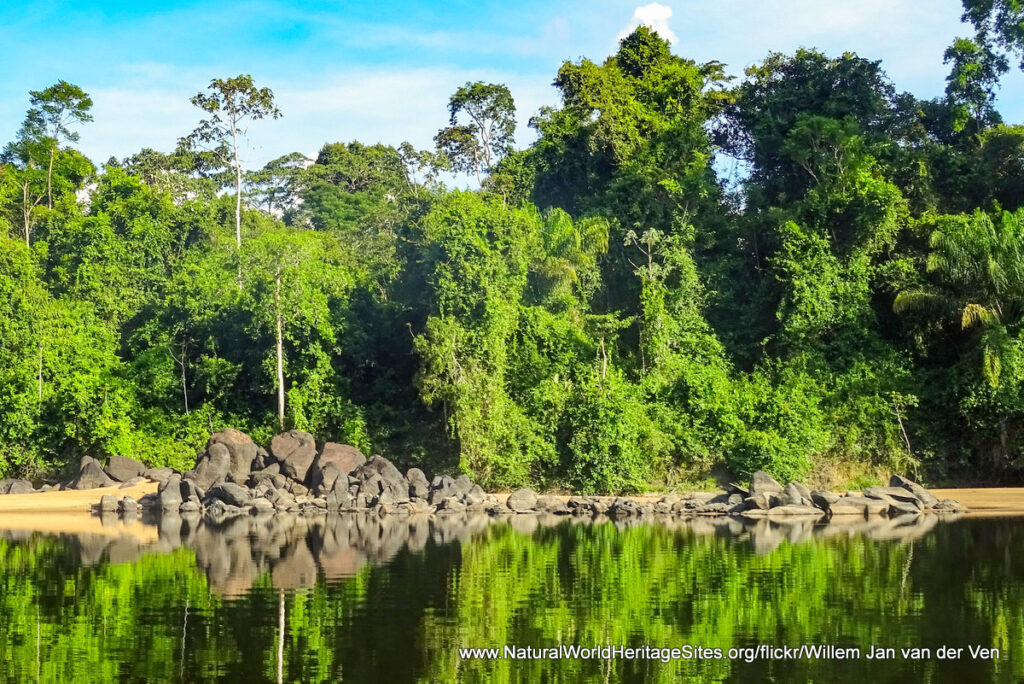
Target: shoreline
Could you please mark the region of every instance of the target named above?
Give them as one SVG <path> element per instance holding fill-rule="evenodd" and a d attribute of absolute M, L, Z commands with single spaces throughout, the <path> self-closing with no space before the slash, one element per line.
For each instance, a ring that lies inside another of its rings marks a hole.
<path fill-rule="evenodd" d="M 10 520 L 7 516 L 20 516 L 37 513 L 48 514 L 60 514 L 91 513 L 105 494 L 119 497 L 130 496 L 138 501 L 143 495 L 156 493 L 159 485 L 155 482 L 146 482 L 123 488 L 116 486 L 84 490 L 69 490 L 0 496 L 0 527 L 6 527 Z M 931 491 L 940 498 L 950 498 L 962 502 L 968 510 L 965 516 L 973 517 L 1024 516 L 1024 487 L 1008 488 L 992 488 L 936 489 Z M 617 497 L 641 503 L 653 503 L 667 493 L 647 493 L 639 495 Z M 555 495 L 564 501 L 569 499 L 569 495 Z M 53 531 L 60 531 L 51 525 L 47 526 Z"/>

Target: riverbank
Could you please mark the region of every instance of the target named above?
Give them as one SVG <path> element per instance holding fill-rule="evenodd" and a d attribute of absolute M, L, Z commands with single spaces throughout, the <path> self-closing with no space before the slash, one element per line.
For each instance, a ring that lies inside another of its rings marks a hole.
<path fill-rule="evenodd" d="M 120 497 L 129 496 L 137 500 L 148 494 L 156 494 L 159 484 L 155 482 L 144 482 L 127 488 L 115 486 L 86 490 L 69 490 L 0 496 L 0 515 L 44 513 L 48 514 L 89 512 L 99 505 L 104 494 Z M 930 490 L 939 498 L 955 499 L 968 508 L 968 515 L 975 517 L 992 516 L 1024 516 L 1024 487 L 1018 488 L 979 488 Z M 663 498 L 664 493 L 649 493 L 625 498 L 639 503 L 652 504 Z M 55 531 L 60 526 L 49 525 Z M 567 501 L 569 496 L 558 497 Z M 72 521 L 75 516 L 67 516 Z"/>

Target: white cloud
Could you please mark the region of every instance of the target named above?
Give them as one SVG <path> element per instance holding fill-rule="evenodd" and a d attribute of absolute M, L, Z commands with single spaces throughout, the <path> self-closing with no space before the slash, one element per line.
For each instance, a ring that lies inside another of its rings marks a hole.
<path fill-rule="evenodd" d="M 628 35 L 638 26 L 643 25 L 657 32 L 659 36 L 666 40 L 673 45 L 677 43 L 679 39 L 669 26 L 669 20 L 674 12 L 672 8 L 655 2 L 650 4 L 637 7 L 629 24 L 623 28 L 618 36 L 620 40 Z"/>

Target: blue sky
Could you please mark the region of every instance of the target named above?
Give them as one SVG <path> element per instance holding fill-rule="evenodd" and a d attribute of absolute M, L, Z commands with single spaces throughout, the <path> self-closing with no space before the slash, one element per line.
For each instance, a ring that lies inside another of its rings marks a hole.
<path fill-rule="evenodd" d="M 297 3 L 263 0 L 244 2 L 184 1 L 157 3 L 116 0 L 79 0 L 75 2 L 7 2 L 0 9 L 0 38 L 6 66 L 0 88 L 0 141 L 11 140 L 22 121 L 29 89 L 40 89 L 62 78 L 79 84 L 93 96 L 95 121 L 81 129 L 80 148 L 96 162 L 128 155 L 147 145 L 167 152 L 200 118 L 187 99 L 214 78 L 246 73 L 274 90 L 285 118 L 253 126 L 247 161 L 252 167 L 292 150 L 312 154 L 326 141 L 400 142 L 407 139 L 425 148 L 444 121 L 447 96 L 465 81 L 481 79 L 507 83 L 516 99 L 520 118 L 519 144 L 533 139 L 525 123 L 539 106 L 558 102 L 551 81 L 561 61 L 585 56 L 599 61 L 614 51 L 618 36 L 643 20 L 674 38 L 673 52 L 701 61 L 719 59 L 736 75 L 771 51 L 789 52 L 802 46 L 880 59 L 898 88 L 928 98 L 942 93 L 946 71 L 941 55 L 954 36 L 970 34 L 960 22 L 960 0 L 661 0 L 656 3 L 614 0 L 505 2 L 450 0 L 444 3 L 325 0 Z M 999 104 L 1008 122 L 1024 121 L 1024 79 L 1016 72 L 1004 82 Z"/>

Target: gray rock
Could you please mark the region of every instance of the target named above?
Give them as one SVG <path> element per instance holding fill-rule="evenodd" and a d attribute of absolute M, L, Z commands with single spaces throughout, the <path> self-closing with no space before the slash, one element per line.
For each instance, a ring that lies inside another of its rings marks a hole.
<path fill-rule="evenodd" d="M 571 513 L 567 504 L 558 497 L 551 495 L 542 495 L 537 498 L 536 508 L 540 511 L 557 515 L 565 515 Z"/>
<path fill-rule="evenodd" d="M 876 486 L 865 488 L 862 495 L 868 498 L 896 500 L 906 502 L 912 502 L 921 503 L 920 499 L 910 491 L 901 487 L 881 487 Z"/>
<path fill-rule="evenodd" d="M 803 483 L 798 482 L 791 483 L 794 487 L 800 494 L 802 498 L 805 502 L 812 502 L 811 492 Z"/>
<path fill-rule="evenodd" d="M 119 489 L 127 489 L 138 485 L 147 482 L 147 478 L 140 476 L 136 476 L 122 483 L 119 487 Z"/>
<path fill-rule="evenodd" d="M 340 478 L 344 478 L 344 481 L 347 485 L 347 478 L 338 465 L 333 462 L 328 462 L 321 468 L 318 463 L 314 465 L 314 473 L 313 477 L 314 485 L 314 491 L 325 494 L 333 490 L 336 484 Z"/>
<path fill-rule="evenodd" d="M 181 476 L 177 474 L 173 474 L 158 487 L 157 503 L 160 509 L 164 511 L 177 511 L 183 501 L 181 494 Z"/>
<path fill-rule="evenodd" d="M 252 470 L 258 454 L 258 447 L 248 435 L 238 430 L 230 428 L 211 434 L 206 446 L 207 451 L 215 444 L 223 445 L 227 449 L 229 456 L 229 467 L 228 472 L 235 477 L 244 481 Z"/>
<path fill-rule="evenodd" d="M 231 466 L 231 454 L 227 446 L 221 443 L 214 443 L 209 446 L 200 456 L 194 469 L 185 474 L 186 478 L 194 481 L 199 488 L 205 491 L 217 484 L 225 481 Z"/>
<path fill-rule="evenodd" d="M 181 481 L 181 495 L 184 502 L 191 499 L 202 500 L 205 496 L 205 491 L 198 487 L 198 485 L 192 480 L 183 478 Z"/>
<path fill-rule="evenodd" d="M 120 482 L 126 482 L 136 477 L 141 476 L 146 472 L 146 466 L 140 462 L 134 459 L 122 456 L 115 455 L 110 457 L 104 470 L 111 478 Z"/>
<path fill-rule="evenodd" d="M 362 453 L 358 448 L 348 445 L 329 442 L 324 444 L 319 453 L 318 461 L 321 467 L 329 463 L 334 463 L 342 473 L 347 475 L 367 461 L 366 457 Z"/>
<path fill-rule="evenodd" d="M 737 492 L 729 493 L 726 503 L 733 505 L 738 505 L 743 503 L 745 498 L 743 495 Z"/>
<path fill-rule="evenodd" d="M 22 479 L 13 479 L 0 482 L 0 494 L 22 494 L 35 493 L 35 489 L 30 481 Z"/>
<path fill-rule="evenodd" d="M 751 483 L 749 488 L 749 492 L 751 496 L 763 493 L 769 495 L 773 494 L 777 495 L 782 493 L 783 487 L 773 478 L 765 472 L 759 470 L 752 475 Z"/>
<path fill-rule="evenodd" d="M 436 507 L 438 512 L 452 513 L 463 512 L 466 510 L 466 505 L 463 503 L 455 496 L 451 496 L 439 502 Z"/>
<path fill-rule="evenodd" d="M 281 464 L 281 473 L 286 476 L 298 482 L 305 482 L 312 464 L 317 455 L 315 439 L 308 433 L 297 430 L 291 430 L 273 437 L 269 453 Z"/>
<path fill-rule="evenodd" d="M 779 497 L 782 506 L 803 506 L 805 503 L 804 498 L 800 490 L 795 483 L 788 483 Z M 809 496 L 806 503 L 810 503 Z"/>
<path fill-rule="evenodd" d="M 766 510 L 771 508 L 773 502 L 765 492 L 745 498 L 744 502 L 745 506 L 745 510 Z"/>
<path fill-rule="evenodd" d="M 379 455 L 374 455 L 365 463 L 355 469 L 351 474 L 360 480 L 365 480 L 375 475 L 379 476 L 382 480 L 398 488 L 407 490 L 408 485 L 405 478 L 389 460 Z"/>
<path fill-rule="evenodd" d="M 88 456 L 86 456 L 81 459 L 77 476 L 69 485 L 69 489 L 81 490 L 92 489 L 102 487 L 114 486 L 116 483 L 105 473 L 97 460 Z"/>
<path fill-rule="evenodd" d="M 102 512 L 115 512 L 118 510 L 120 502 L 116 496 L 110 495 L 103 495 L 98 506 L 99 510 Z"/>
<path fill-rule="evenodd" d="M 898 487 L 906 490 L 912 493 L 919 499 L 924 506 L 928 508 L 936 506 L 939 502 L 937 497 L 918 484 L 904 477 L 897 475 L 893 475 L 890 479 L 890 487 Z"/>
<path fill-rule="evenodd" d="M 266 514 L 274 511 L 274 504 L 264 498 L 258 498 L 253 501 L 251 511 L 254 514 Z"/>
<path fill-rule="evenodd" d="M 829 512 L 833 515 L 863 515 L 881 514 L 887 511 L 889 507 L 889 503 L 876 499 L 870 499 L 859 497 L 848 496 L 840 498 L 829 506 Z"/>
<path fill-rule="evenodd" d="M 454 487 L 457 495 L 465 495 L 473 488 L 474 484 L 467 475 L 463 474 L 455 479 Z"/>
<path fill-rule="evenodd" d="M 537 494 L 531 489 L 525 487 L 514 492 L 508 496 L 506 504 L 510 510 L 517 512 L 522 512 L 531 511 L 535 509 L 538 500 Z"/>
<path fill-rule="evenodd" d="M 839 500 L 840 497 L 832 492 L 820 490 L 815 490 L 810 492 L 810 497 L 813 503 L 824 510 L 828 510 L 829 506 Z"/>
<path fill-rule="evenodd" d="M 942 512 L 966 512 L 967 508 L 961 503 L 952 499 L 944 499 L 938 501 L 933 507 L 934 510 Z"/>
<path fill-rule="evenodd" d="M 252 498 L 250 492 L 246 489 L 236 484 L 224 482 L 213 486 L 207 493 L 207 499 L 213 499 L 221 501 L 226 504 L 240 508 L 248 506 L 252 503 Z"/>
<path fill-rule="evenodd" d="M 784 505 L 771 508 L 767 511 L 768 517 L 785 516 L 802 516 L 821 517 L 825 515 L 824 511 L 814 506 L 796 505 Z"/>
<path fill-rule="evenodd" d="M 150 468 L 145 471 L 144 476 L 150 480 L 161 483 L 167 480 L 175 472 L 172 468 L 165 467 L 159 468 Z"/>
<path fill-rule="evenodd" d="M 138 512 L 140 505 L 136 500 L 129 496 L 125 496 L 120 501 L 118 510 L 123 513 L 133 514 Z"/>
<path fill-rule="evenodd" d="M 436 476 L 431 484 L 431 488 L 428 499 L 431 504 L 437 504 L 442 500 L 456 494 L 455 485 L 455 481 L 449 476 Z"/>
<path fill-rule="evenodd" d="M 190 500 L 182 503 L 179 507 L 178 511 L 181 513 L 195 513 L 199 512 L 202 508 L 201 504 L 198 501 Z"/>

